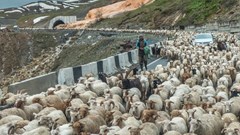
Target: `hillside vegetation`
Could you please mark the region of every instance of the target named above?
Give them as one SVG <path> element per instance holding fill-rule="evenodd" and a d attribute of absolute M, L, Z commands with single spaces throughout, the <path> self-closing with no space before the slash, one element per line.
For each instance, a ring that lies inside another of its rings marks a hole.
<path fill-rule="evenodd" d="M 239 0 L 155 0 L 154 2 L 148 5 L 145 5 L 138 9 L 134 11 L 128 12 L 117 16 L 111 19 L 102 20 L 96 24 L 91 27 L 107 27 L 128 28 L 149 28 L 154 29 L 159 28 L 163 26 L 174 26 L 201 25 L 207 22 L 216 21 L 228 21 L 234 19 L 238 19 L 239 13 Z"/>

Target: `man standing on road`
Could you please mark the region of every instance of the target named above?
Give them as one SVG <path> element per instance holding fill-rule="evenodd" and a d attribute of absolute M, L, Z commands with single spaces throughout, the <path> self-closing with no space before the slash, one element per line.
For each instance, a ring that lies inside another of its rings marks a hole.
<path fill-rule="evenodd" d="M 140 64 L 141 71 L 143 71 L 143 64 L 144 64 L 146 71 L 147 69 L 147 63 L 148 55 L 150 52 L 150 50 L 148 46 L 147 45 L 146 39 L 145 41 L 144 38 L 141 34 L 141 36 L 139 36 L 139 38 L 136 44 L 136 46 L 138 49 L 139 64 Z"/>

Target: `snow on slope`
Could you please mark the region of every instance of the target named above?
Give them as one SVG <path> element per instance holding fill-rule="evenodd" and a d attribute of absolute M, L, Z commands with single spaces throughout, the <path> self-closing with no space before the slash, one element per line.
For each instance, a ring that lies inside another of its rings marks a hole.
<path fill-rule="evenodd" d="M 39 22 L 43 19 L 47 18 L 49 16 L 40 16 L 42 17 L 35 18 L 33 21 L 34 25 L 35 24 Z"/>

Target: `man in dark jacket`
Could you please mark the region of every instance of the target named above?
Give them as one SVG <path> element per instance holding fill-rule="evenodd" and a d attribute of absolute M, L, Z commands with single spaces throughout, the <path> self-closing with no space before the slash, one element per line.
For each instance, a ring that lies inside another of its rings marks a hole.
<path fill-rule="evenodd" d="M 147 43 L 144 39 L 143 36 L 139 36 L 139 40 L 137 41 L 136 46 L 138 49 L 139 64 L 140 64 L 141 71 L 143 71 L 143 64 L 144 64 L 146 71 L 147 69 L 147 64 L 148 54 L 147 54 L 145 50 L 144 52 L 145 47 L 147 47 Z"/>

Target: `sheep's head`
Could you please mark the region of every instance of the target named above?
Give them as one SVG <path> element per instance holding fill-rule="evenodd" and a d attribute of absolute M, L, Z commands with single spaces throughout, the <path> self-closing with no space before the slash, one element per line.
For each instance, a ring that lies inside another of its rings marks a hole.
<path fill-rule="evenodd" d="M 80 119 L 84 118 L 89 114 L 89 110 L 91 109 L 84 107 L 83 107 L 79 109 L 79 115 Z"/>
<path fill-rule="evenodd" d="M 155 122 L 156 118 L 157 120 L 158 114 L 156 110 L 144 110 L 141 114 L 141 119 L 143 123 L 146 122 Z"/>
<path fill-rule="evenodd" d="M 188 109 L 187 111 L 189 119 L 194 118 L 194 113 L 195 115 L 196 110 L 192 109 Z"/>
<path fill-rule="evenodd" d="M 51 87 L 47 89 L 47 95 L 54 95 L 54 92 L 57 90 L 55 88 Z"/>
<path fill-rule="evenodd" d="M 1 97 L 0 101 L 0 105 L 5 105 L 6 103 L 6 99 L 7 101 L 8 97 L 3 96 L 5 97 Z"/>
<path fill-rule="evenodd" d="M 41 116 L 38 122 L 39 127 L 40 126 L 43 126 L 44 125 L 48 127 L 52 127 L 53 123 L 53 119 L 51 117 L 47 116 L 43 116 L 45 115 Z"/>
<path fill-rule="evenodd" d="M 181 117 L 182 115 L 180 111 L 178 110 L 173 110 L 172 112 L 171 110 L 170 116 L 171 114 L 171 118 L 177 117 Z"/>
<path fill-rule="evenodd" d="M 25 130 L 24 128 L 16 124 L 10 123 L 11 124 L 7 124 L 8 130 L 8 135 L 10 135 L 15 134 L 16 130 L 20 128 L 24 129 Z"/>
<path fill-rule="evenodd" d="M 26 96 L 24 95 L 20 96 L 19 96 L 15 102 L 14 106 L 18 108 L 21 108 L 25 105 L 26 101 Z"/>
<path fill-rule="evenodd" d="M 167 99 L 166 101 L 165 99 L 165 110 L 168 110 L 169 111 L 171 107 L 171 104 L 174 104 L 174 102 Z"/>
<path fill-rule="evenodd" d="M 114 117 L 114 118 L 112 122 L 112 125 L 115 126 L 120 126 L 120 125 L 123 121 L 124 119 L 125 121 L 125 118 L 117 115 L 115 116 Z"/>
<path fill-rule="evenodd" d="M 95 98 L 93 99 L 89 99 L 89 101 L 87 102 L 90 108 L 93 108 L 97 106 L 97 102 L 96 102 Z M 101 102 L 100 104 L 102 105 L 104 103 Z"/>
<path fill-rule="evenodd" d="M 239 129 L 237 128 L 232 129 L 234 128 L 225 128 L 223 129 L 222 129 L 221 133 L 227 135 L 238 135 L 239 133 Z"/>
<path fill-rule="evenodd" d="M 109 111 L 113 109 L 114 107 L 115 109 L 115 105 L 114 101 L 110 100 L 107 101 L 104 102 L 104 104 L 103 102 L 105 110 Z"/>
<path fill-rule="evenodd" d="M 76 134 L 77 133 L 83 132 L 85 125 L 79 121 L 77 121 L 73 123 L 72 126 Z"/>
<path fill-rule="evenodd" d="M 231 110 L 231 104 L 234 102 L 232 101 L 226 101 L 222 102 L 224 104 L 226 111 L 225 109 L 226 113 L 229 113 Z"/>
<path fill-rule="evenodd" d="M 147 100 L 146 102 L 148 110 L 149 109 L 154 109 L 155 108 L 155 104 L 156 102 L 151 100 Z"/>
<path fill-rule="evenodd" d="M 196 130 L 200 128 L 201 122 L 200 120 L 196 119 L 190 119 L 189 122 L 189 131 L 190 133 L 194 133 Z"/>
<path fill-rule="evenodd" d="M 141 134 L 140 131 L 144 128 L 140 127 L 142 128 L 138 127 L 129 127 L 128 129 L 130 133 L 130 135 L 140 135 Z"/>
<path fill-rule="evenodd" d="M 183 109 L 189 110 L 187 109 L 191 109 L 195 106 L 191 103 L 186 103 L 185 105 L 184 103 Z"/>

